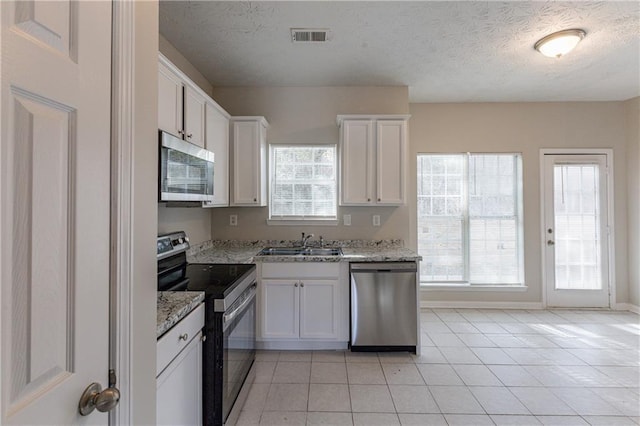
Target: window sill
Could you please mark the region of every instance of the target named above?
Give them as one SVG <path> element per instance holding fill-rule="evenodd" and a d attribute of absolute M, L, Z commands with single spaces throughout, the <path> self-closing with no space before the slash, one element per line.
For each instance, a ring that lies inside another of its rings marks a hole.
<path fill-rule="evenodd" d="M 524 285 L 472 285 L 438 284 L 422 284 L 421 282 L 420 289 L 422 291 L 469 291 L 473 292 L 477 291 L 484 292 L 486 291 L 491 292 L 523 292 L 528 290 L 528 286 Z"/>
<path fill-rule="evenodd" d="M 336 226 L 340 223 L 337 219 L 267 219 L 266 223 L 270 226 L 306 226 L 310 225 L 319 226 Z"/>

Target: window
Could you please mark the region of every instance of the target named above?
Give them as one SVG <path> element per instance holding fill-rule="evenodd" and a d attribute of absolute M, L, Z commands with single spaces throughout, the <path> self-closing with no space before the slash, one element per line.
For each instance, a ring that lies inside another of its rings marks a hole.
<path fill-rule="evenodd" d="M 423 258 L 421 265 L 421 282 L 425 284 L 492 285 L 496 284 L 523 285 L 522 226 L 522 179 L 521 154 L 419 154 L 417 172 L 418 224 L 418 250 Z"/>
<path fill-rule="evenodd" d="M 310 220 L 337 219 L 337 210 L 336 145 L 270 145 L 271 166 L 270 193 L 270 219 L 291 220 Z"/>

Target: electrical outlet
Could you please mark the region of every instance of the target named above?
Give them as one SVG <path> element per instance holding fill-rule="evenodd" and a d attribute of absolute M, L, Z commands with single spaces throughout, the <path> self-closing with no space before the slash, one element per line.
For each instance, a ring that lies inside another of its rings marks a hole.
<path fill-rule="evenodd" d="M 232 226 L 237 226 L 238 221 L 237 219 L 237 215 L 230 215 L 229 218 L 229 225 Z"/>
<path fill-rule="evenodd" d="M 380 215 L 373 215 L 373 226 L 379 227 L 380 225 Z"/>
<path fill-rule="evenodd" d="M 346 214 L 344 215 L 343 216 L 343 222 L 344 226 L 351 226 L 351 216 L 350 214 Z"/>

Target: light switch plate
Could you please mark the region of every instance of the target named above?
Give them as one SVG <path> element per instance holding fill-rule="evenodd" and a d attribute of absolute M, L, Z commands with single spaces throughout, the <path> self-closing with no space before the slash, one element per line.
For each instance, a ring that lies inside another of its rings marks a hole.
<path fill-rule="evenodd" d="M 232 226 L 237 226 L 238 221 L 237 220 L 237 215 L 230 215 L 229 218 L 229 225 Z"/>
<path fill-rule="evenodd" d="M 346 214 L 344 215 L 343 216 L 343 222 L 344 226 L 351 226 L 351 216 L 350 214 Z"/>
<path fill-rule="evenodd" d="M 380 215 L 373 215 L 373 226 L 379 227 L 380 225 Z"/>

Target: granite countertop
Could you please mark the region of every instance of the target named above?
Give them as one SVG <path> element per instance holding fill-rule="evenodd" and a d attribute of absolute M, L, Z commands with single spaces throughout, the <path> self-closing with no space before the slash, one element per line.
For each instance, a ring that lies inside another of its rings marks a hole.
<path fill-rule="evenodd" d="M 170 291 L 166 292 L 157 292 L 157 338 L 159 338 L 204 301 L 204 292 L 187 291 L 173 292 Z"/>
<path fill-rule="evenodd" d="M 421 261 L 421 256 L 412 250 L 404 248 L 402 240 L 338 240 L 325 242 L 325 247 L 341 247 L 343 251 L 343 256 L 333 256 L 273 255 L 265 256 L 257 255 L 263 247 L 294 247 L 299 241 L 283 240 L 260 240 L 252 241 L 218 240 L 206 242 L 200 245 L 192 247 L 187 253 L 187 258 L 190 263 L 245 263 L 268 262 L 369 262 L 392 261 Z"/>

